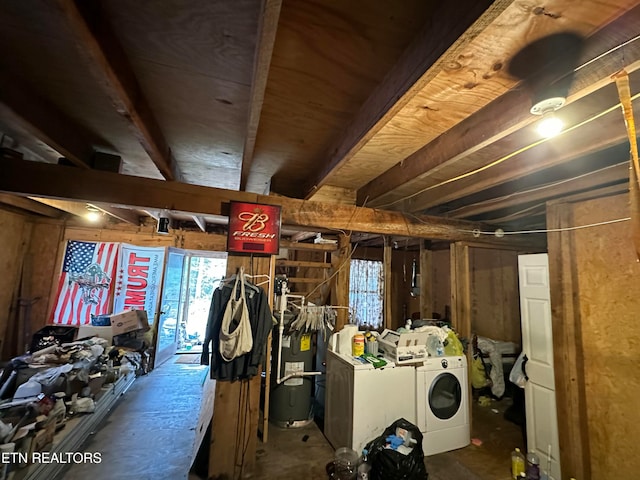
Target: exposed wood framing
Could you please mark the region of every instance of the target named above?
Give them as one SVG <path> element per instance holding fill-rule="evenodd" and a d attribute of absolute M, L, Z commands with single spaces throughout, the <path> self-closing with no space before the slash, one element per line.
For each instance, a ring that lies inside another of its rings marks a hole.
<path fill-rule="evenodd" d="M 552 326 L 554 342 L 554 363 L 558 427 L 560 451 L 560 461 L 563 477 L 591 478 L 590 449 L 587 410 L 587 401 L 584 382 L 584 361 L 582 347 L 582 331 L 579 308 L 576 295 L 579 290 L 573 260 L 574 256 L 573 237 L 571 231 L 549 232 L 548 238 L 550 286 L 552 311 Z M 561 229 L 574 225 L 570 205 L 566 203 L 549 204 L 547 212 L 547 224 L 549 229 Z"/>
<path fill-rule="evenodd" d="M 299 242 L 312 238 L 316 236 L 316 232 L 297 232 L 297 233 L 291 236 L 291 241 L 295 242 Z"/>
<path fill-rule="evenodd" d="M 264 370 L 265 374 L 264 401 L 262 407 L 263 416 L 262 431 L 262 443 L 268 443 L 269 427 L 270 390 L 271 388 L 271 364 L 270 360 L 272 353 L 272 330 L 269 334 L 267 340 Z M 271 256 L 269 266 L 269 276 L 270 280 L 267 287 L 265 289 L 268 295 L 269 305 L 273 312 L 274 307 L 275 283 L 275 266 L 276 268 L 275 256 Z"/>
<path fill-rule="evenodd" d="M 532 104 L 531 94 L 526 88 L 515 88 L 475 114 L 464 120 L 401 162 L 370 182 L 358 191 L 358 202 L 367 197 L 372 206 L 381 205 L 394 197 L 390 193 L 402 184 L 404 188 L 419 181 L 427 175 L 433 175 L 448 166 L 506 137 L 521 128 L 537 120 L 529 111 Z M 569 94 L 568 101 L 573 102 L 612 82 L 611 76 L 624 67 L 629 73 L 640 68 L 640 41 L 633 42 L 602 57 L 595 58 L 602 53 L 620 46 L 637 35 L 636 25 L 640 22 L 640 6 L 635 8 L 590 37 L 587 41 L 581 59 L 585 62 L 596 59 L 576 72 Z"/>
<path fill-rule="evenodd" d="M 453 182 L 440 184 L 393 206 L 408 211 L 421 211 L 445 202 L 449 202 L 504 183 L 522 178 L 530 174 L 555 166 L 567 163 L 578 158 L 590 155 L 597 155 L 600 151 L 623 142 L 627 134 L 614 122 L 603 124 L 591 122 L 571 131 L 567 130 L 554 138 L 526 144 L 536 146 L 513 156 L 514 150 L 506 144 L 499 146 L 500 152 L 498 159 L 510 157 L 505 162 Z M 593 141 L 586 145 L 580 140 L 586 137 Z M 516 135 L 525 135 L 521 131 Z M 566 109 L 571 109 L 571 105 Z"/>
<path fill-rule="evenodd" d="M 291 260 L 283 259 L 276 259 L 276 266 L 285 267 L 297 267 L 320 268 L 327 268 L 325 269 L 331 268 L 331 264 L 327 262 L 300 261 Z"/>
<path fill-rule="evenodd" d="M 452 328 L 457 332 L 460 337 L 468 339 L 471 343 L 472 328 L 471 323 L 471 275 L 470 268 L 469 247 L 460 241 L 450 245 L 451 303 Z M 468 381 L 469 418 L 471 425 L 473 420 L 471 407 L 472 403 L 472 392 L 470 375 Z M 471 365 L 472 357 L 472 351 L 469 347 L 466 354 L 468 365 Z"/>
<path fill-rule="evenodd" d="M 10 110 L 13 117 L 28 132 L 66 158 L 75 165 L 82 168 L 89 168 L 89 161 L 93 152 L 93 148 L 87 132 L 45 100 L 41 98 L 34 92 L 29 90 L 23 82 L 10 78 L 4 71 L 0 77 L 0 101 Z"/>
<path fill-rule="evenodd" d="M 440 58 L 447 49 L 455 55 L 482 30 L 490 18 L 495 18 L 511 1 L 500 0 L 493 2 L 483 0 L 475 2 L 468 2 L 462 7 L 460 3 L 442 2 L 439 11 L 432 16 L 438 21 L 429 22 L 405 51 L 391 71 L 371 94 L 342 136 L 330 150 L 330 157 L 326 162 L 322 162 L 321 170 L 306 187 L 306 198 L 311 197 L 318 188 L 322 187 L 337 170 L 352 157 L 425 85 L 431 80 L 434 74 L 430 69 L 441 60 Z M 475 23 L 478 27 L 468 28 Z"/>
<path fill-rule="evenodd" d="M 461 337 L 470 339 L 472 331 L 470 314 L 471 310 L 469 254 L 469 246 L 460 242 L 456 242 L 450 246 L 451 263 L 451 296 L 452 326 Z"/>
<path fill-rule="evenodd" d="M 8 79 L 4 73 L 0 78 L 0 99 L 5 106 L 9 108 L 16 119 L 26 130 L 78 167 L 85 168 L 91 168 L 91 161 L 94 150 L 92 143 L 96 141 L 85 129 L 61 113 L 53 106 L 30 91 L 22 84 L 18 85 L 14 80 Z M 94 205 L 100 210 L 123 221 L 137 225 L 139 221 L 139 216 L 128 210 L 101 205 Z M 39 199 L 33 199 L 36 203 Z"/>
<path fill-rule="evenodd" d="M 328 252 L 335 251 L 339 248 L 337 244 L 323 244 L 305 243 L 301 243 L 290 241 L 286 239 L 280 239 L 280 247 L 286 249 L 302 250 L 321 251 Z"/>
<path fill-rule="evenodd" d="M 217 381 L 216 385 L 209 459 L 209 478 L 238 480 L 252 475 L 255 466 L 257 445 L 261 382 L 261 376 L 259 373 L 250 379 L 233 381 Z M 227 274 L 235 274 L 239 266 L 244 266 L 246 272 L 253 275 L 264 274 L 269 275 L 271 271 L 271 257 L 251 257 L 236 255 L 228 255 Z"/>
<path fill-rule="evenodd" d="M 330 298 L 332 305 L 339 306 L 349 306 L 349 285 L 350 271 L 351 247 L 351 239 L 349 235 L 339 234 L 338 239 L 338 249 L 331 253 L 331 262 L 333 269 L 333 278 Z M 338 331 L 346 324 L 350 321 L 348 310 L 342 308 L 337 310 L 337 316 L 335 330 Z"/>
<path fill-rule="evenodd" d="M 268 196 L 124 175 L 13 159 L 5 159 L 0 165 L 0 191 L 54 198 L 71 198 L 75 200 L 122 205 L 141 208 L 162 208 L 189 213 L 223 215 L 226 204 L 232 200 L 277 205 L 282 205 L 282 223 L 288 225 L 325 228 L 333 230 L 356 231 L 432 239 L 455 240 L 473 240 L 473 230 L 490 228 L 481 223 L 424 216 L 405 215 L 399 212 L 387 211 L 337 204 L 327 204 L 294 199 L 278 196 Z M 519 243 L 521 239 L 485 237 L 476 240 L 499 244 Z M 536 242 L 530 234 L 522 241 L 528 244 Z"/>
<path fill-rule="evenodd" d="M 282 0 L 262 0 L 262 5 L 255 57 L 253 67 L 253 74 L 251 90 L 251 96 L 248 122 L 243 151 L 240 189 L 245 191 L 250 173 L 259 123 L 268 77 L 280 14 Z"/>
<path fill-rule="evenodd" d="M 86 204 L 82 202 L 70 201 L 60 199 L 42 198 L 30 198 L 29 200 L 49 206 L 54 208 L 77 216 L 85 220 L 88 212 L 88 206 L 90 205 L 96 208 L 97 210 L 107 214 L 127 223 L 138 225 L 140 224 L 140 217 L 132 211 L 127 209 L 96 204 Z M 103 223 L 104 219 L 97 222 L 99 224 Z"/>
<path fill-rule="evenodd" d="M 91 69 L 97 80 L 105 89 L 119 114 L 129 123 L 142 146 L 165 179 L 170 180 L 180 180 L 180 173 L 159 125 L 146 100 L 123 50 L 106 19 L 99 10 L 97 2 L 86 2 L 78 3 L 74 0 L 57 0 L 57 4 L 66 17 L 68 25 L 74 35 L 80 52 L 88 61 Z"/>
<path fill-rule="evenodd" d="M 63 215 L 62 211 L 58 209 L 29 198 L 14 195 L 4 194 L 0 194 L 0 203 L 41 215 L 52 218 L 59 218 Z"/>
<path fill-rule="evenodd" d="M 140 225 L 140 215 L 134 211 L 127 209 L 115 207 L 99 204 L 91 204 L 99 210 L 112 216 L 124 222 L 129 223 L 133 225 Z"/>
<path fill-rule="evenodd" d="M 448 216 L 456 218 L 464 218 L 501 209 L 513 207 L 526 203 L 538 201 L 542 202 L 550 198 L 566 195 L 566 191 L 576 191 L 596 189 L 601 186 L 613 183 L 618 183 L 628 180 L 629 167 L 628 162 L 608 167 L 573 178 L 569 178 L 564 181 L 544 186 L 537 187 L 529 191 L 516 192 L 507 196 L 480 202 L 448 212 Z"/>
<path fill-rule="evenodd" d="M 390 237 L 384 236 L 383 259 L 383 327 L 385 328 L 394 329 L 394 324 L 392 312 L 393 305 L 392 264 L 393 248 L 389 238 Z"/>
<path fill-rule="evenodd" d="M 426 242 L 422 241 L 420 245 L 419 267 L 420 269 L 420 310 L 421 318 L 432 318 L 433 308 L 433 280 L 432 276 L 433 268 L 433 257 L 432 252 Z"/>
<path fill-rule="evenodd" d="M 332 203 L 341 203 L 351 205 L 356 205 L 356 190 L 341 187 L 337 187 L 329 185 L 324 185 L 317 190 L 309 200 Z M 361 206 L 366 206 L 366 202 L 365 200 Z"/>
<path fill-rule="evenodd" d="M 79 202 L 63 200 L 61 199 L 39 198 L 30 198 L 33 200 L 65 212 L 73 214 L 86 220 L 86 216 L 89 211 L 87 208 L 87 204 Z M 101 224 L 104 219 L 95 222 Z"/>
<path fill-rule="evenodd" d="M 323 282 L 325 280 L 322 278 L 316 278 L 296 277 L 289 277 L 287 282 L 294 284 L 314 284 Z"/>

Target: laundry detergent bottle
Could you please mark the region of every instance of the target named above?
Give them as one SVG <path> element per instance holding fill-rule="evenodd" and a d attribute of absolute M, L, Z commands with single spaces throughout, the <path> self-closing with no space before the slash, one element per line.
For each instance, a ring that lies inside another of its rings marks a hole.
<path fill-rule="evenodd" d="M 519 448 L 515 448 L 511 455 L 511 471 L 513 480 L 517 480 L 521 479 L 521 474 L 525 473 L 525 457 Z"/>

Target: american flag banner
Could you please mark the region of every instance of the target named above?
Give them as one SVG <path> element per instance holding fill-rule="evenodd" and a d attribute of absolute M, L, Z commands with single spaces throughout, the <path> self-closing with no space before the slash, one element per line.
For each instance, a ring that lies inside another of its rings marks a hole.
<path fill-rule="evenodd" d="M 50 321 L 55 324 L 72 325 L 90 324 L 92 314 L 96 315 L 108 313 L 109 306 L 108 302 L 120 244 L 111 242 L 96 242 L 68 241 L 59 282 L 56 304 L 52 312 Z"/>

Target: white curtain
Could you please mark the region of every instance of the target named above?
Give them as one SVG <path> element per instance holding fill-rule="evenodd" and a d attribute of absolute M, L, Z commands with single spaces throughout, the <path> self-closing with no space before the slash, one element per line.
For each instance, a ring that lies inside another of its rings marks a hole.
<path fill-rule="evenodd" d="M 355 318 L 351 322 L 360 325 L 369 325 L 376 328 L 382 325 L 383 319 L 383 285 L 382 262 L 378 261 L 358 260 L 351 260 L 350 269 L 350 288 L 349 299 L 351 310 Z"/>

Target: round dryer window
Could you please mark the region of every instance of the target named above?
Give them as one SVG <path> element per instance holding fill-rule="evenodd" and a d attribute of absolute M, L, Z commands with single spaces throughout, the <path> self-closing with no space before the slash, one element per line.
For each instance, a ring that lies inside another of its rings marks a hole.
<path fill-rule="evenodd" d="M 434 379 L 429 392 L 429 407 L 435 416 L 442 420 L 448 420 L 456 414 L 460 407 L 462 400 L 462 395 L 461 386 L 458 379 L 452 374 L 447 372 L 439 375 Z"/>

